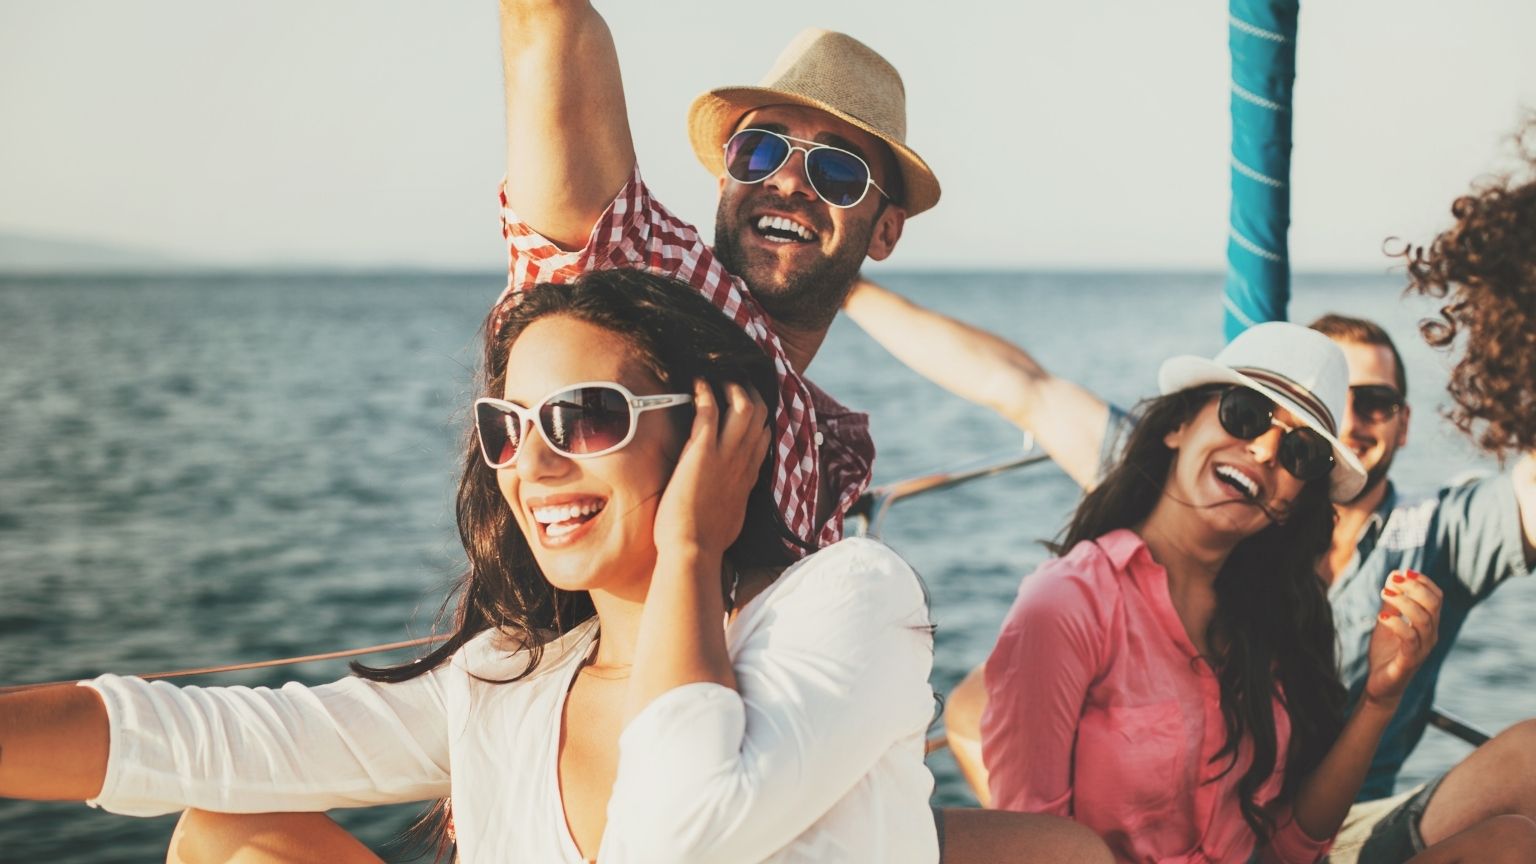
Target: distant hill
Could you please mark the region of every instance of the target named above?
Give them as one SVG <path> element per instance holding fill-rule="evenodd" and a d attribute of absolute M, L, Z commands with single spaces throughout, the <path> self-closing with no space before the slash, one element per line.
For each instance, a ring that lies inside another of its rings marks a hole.
<path fill-rule="evenodd" d="M 86 241 L 51 238 L 0 232 L 0 274 L 34 274 L 162 271 L 195 268 L 197 263 L 165 254 L 145 250 Z"/>

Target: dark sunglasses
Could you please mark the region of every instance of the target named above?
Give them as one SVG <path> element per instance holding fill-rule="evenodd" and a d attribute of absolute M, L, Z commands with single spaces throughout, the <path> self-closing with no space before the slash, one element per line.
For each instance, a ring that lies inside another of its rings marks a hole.
<path fill-rule="evenodd" d="M 474 404 L 476 433 L 484 460 L 492 469 L 513 465 L 531 426 L 552 450 L 570 458 L 590 458 L 613 452 L 625 446 L 634 437 L 639 413 L 691 403 L 694 398 L 689 394 L 670 394 L 637 396 L 620 384 L 612 382 L 585 382 L 563 388 L 527 408 L 508 401 L 488 397 L 477 399 Z"/>
<path fill-rule="evenodd" d="M 1394 387 L 1387 385 L 1359 385 L 1349 387 L 1352 408 L 1357 418 L 1370 423 L 1379 423 L 1395 415 L 1405 406 L 1405 399 Z"/>
<path fill-rule="evenodd" d="M 840 148 L 788 136 L 764 129 L 748 128 L 734 133 L 724 146 L 726 172 L 732 179 L 744 184 L 755 184 L 768 179 L 787 163 L 792 152 L 799 150 L 804 154 L 804 168 L 808 181 L 819 197 L 829 205 L 841 209 L 855 206 L 863 200 L 869 188 L 873 187 L 889 200 L 889 195 L 873 181 L 869 165 L 857 154 Z"/>
<path fill-rule="evenodd" d="M 1275 418 L 1276 403 L 1259 392 L 1245 387 L 1233 387 L 1222 392 L 1217 414 L 1223 429 L 1232 436 L 1244 440 L 1253 440 L 1266 433 L 1273 426 L 1284 430 L 1276 456 L 1280 466 L 1302 481 L 1307 482 L 1324 477 L 1332 470 L 1334 459 L 1332 446 L 1319 432 L 1304 426 L 1293 427 Z"/>

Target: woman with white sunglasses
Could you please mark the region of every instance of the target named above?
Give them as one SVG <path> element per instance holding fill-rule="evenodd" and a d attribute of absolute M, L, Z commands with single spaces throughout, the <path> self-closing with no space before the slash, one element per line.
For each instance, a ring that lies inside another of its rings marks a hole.
<path fill-rule="evenodd" d="M 922 583 L 893 552 L 869 540 L 847 540 L 804 558 L 775 509 L 767 452 L 776 380 L 772 362 L 739 328 L 688 287 L 635 271 L 605 271 L 529 293 L 488 340 L 482 392 L 458 494 L 458 519 L 468 559 L 450 639 L 420 661 L 313 688 L 181 688 L 116 676 L 0 698 L 0 796 L 86 800 L 115 812 L 150 816 L 192 807 L 173 838 L 170 860 L 371 861 L 375 856 L 319 810 L 451 797 L 451 831 L 462 861 L 935 861 L 939 852 L 928 801 L 933 779 L 923 763 L 924 733 L 933 715 L 931 623 Z"/>

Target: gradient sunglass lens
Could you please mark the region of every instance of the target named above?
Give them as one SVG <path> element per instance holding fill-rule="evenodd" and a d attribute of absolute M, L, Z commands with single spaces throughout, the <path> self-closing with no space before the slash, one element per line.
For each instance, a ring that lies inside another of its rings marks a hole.
<path fill-rule="evenodd" d="M 1282 467 L 1304 482 L 1321 478 L 1331 471 L 1333 463 L 1332 447 L 1321 435 L 1310 429 L 1293 429 L 1283 436 L 1277 458 Z"/>
<path fill-rule="evenodd" d="M 585 387 L 559 393 L 546 399 L 539 408 L 539 422 L 542 430 L 554 447 L 568 455 L 590 455 L 616 447 L 628 437 L 632 418 L 629 402 L 622 393 L 607 387 Z"/>
<path fill-rule="evenodd" d="M 476 403 L 476 430 L 483 456 L 491 466 L 505 466 L 514 460 L 520 441 L 522 422 L 517 415 L 487 403 Z"/>
<path fill-rule="evenodd" d="M 1394 388 L 1383 385 L 1363 385 L 1350 388 L 1352 407 L 1358 417 L 1369 422 L 1379 422 L 1395 414 L 1403 405 L 1403 398 Z"/>
<path fill-rule="evenodd" d="M 807 172 L 813 186 L 819 195 L 830 204 L 837 207 L 849 207 L 859 202 L 868 190 L 870 177 L 867 165 L 854 154 L 831 148 L 811 149 L 806 158 Z"/>
<path fill-rule="evenodd" d="M 729 176 L 741 183 L 756 183 L 773 174 L 784 164 L 790 151 L 790 143 L 780 136 L 763 130 L 747 129 L 734 134 L 726 146 L 726 169 Z"/>

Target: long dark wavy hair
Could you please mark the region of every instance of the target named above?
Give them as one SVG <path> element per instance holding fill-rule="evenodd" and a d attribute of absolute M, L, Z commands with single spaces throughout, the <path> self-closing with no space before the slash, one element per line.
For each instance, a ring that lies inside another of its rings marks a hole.
<path fill-rule="evenodd" d="M 477 392 L 499 395 L 503 392 L 510 348 L 531 323 L 549 316 L 563 316 L 596 325 L 624 337 L 638 360 L 671 392 L 691 392 L 694 379 L 704 378 L 721 394 L 724 383 L 735 382 L 756 390 L 772 412 L 777 404 L 777 379 L 772 361 L 741 329 L 689 286 L 657 275 L 631 270 L 605 270 L 588 274 L 567 285 L 542 285 L 528 292 L 493 333 L 494 315 L 487 319 L 485 349 Z M 528 658 L 527 667 L 507 681 L 520 680 L 538 667 L 544 646 L 596 614 L 587 592 L 558 589 L 546 580 L 497 483 L 496 471 L 483 463 L 472 427 L 465 436 L 457 501 L 457 524 L 468 562 L 451 597 L 458 597 L 450 638 L 418 660 L 382 669 L 354 664 L 354 672 L 372 681 L 395 682 L 408 680 L 436 668 L 477 635 L 494 628 L 511 637 Z M 800 544 L 784 523 L 771 494 L 772 460 L 766 458 L 749 498 L 743 530 L 727 553 L 737 568 L 786 564 L 792 559 L 788 544 Z M 693 412 L 686 407 L 665 412 L 684 436 L 692 423 Z"/>
<path fill-rule="evenodd" d="M 1275 770 L 1278 747 L 1272 697 L 1281 694 L 1292 725 L 1279 804 L 1292 801 L 1301 782 L 1320 762 L 1342 729 L 1347 694 L 1337 673 L 1334 623 L 1324 584 L 1315 567 L 1329 546 L 1334 522 L 1326 478 L 1307 483 L 1282 518 L 1241 541 L 1226 559 L 1216 580 L 1217 608 L 1206 635 L 1215 657 L 1226 740 L 1214 759 L 1228 761 L 1224 774 L 1236 767 L 1241 742 L 1251 741 L 1253 758 L 1237 784 L 1242 814 L 1263 845 L 1274 834 L 1274 816 L 1254 799 L 1258 789 Z M 1177 454 L 1163 442 L 1168 433 L 1191 421 L 1222 389 L 1203 386 L 1159 397 L 1137 407 L 1140 419 L 1129 436 L 1121 459 L 1083 500 L 1053 550 L 1058 555 L 1112 531 L 1141 525 L 1162 497 Z"/>

